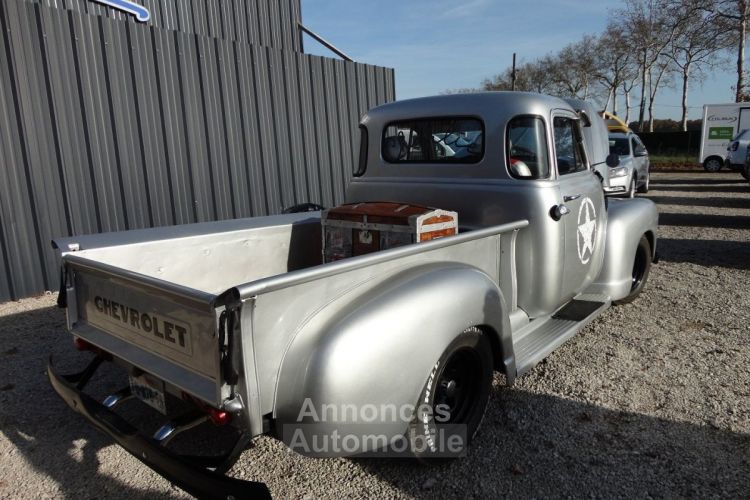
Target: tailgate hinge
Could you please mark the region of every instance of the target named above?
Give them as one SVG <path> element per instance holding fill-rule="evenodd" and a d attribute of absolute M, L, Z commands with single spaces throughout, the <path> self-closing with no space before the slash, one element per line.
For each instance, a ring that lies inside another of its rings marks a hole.
<path fill-rule="evenodd" d="M 220 314 L 219 329 L 219 340 L 221 356 L 220 355 L 221 370 L 226 384 L 234 386 L 238 382 L 239 374 L 235 367 L 234 360 L 234 341 L 233 336 L 236 318 L 238 311 L 237 309 L 226 309 Z"/>

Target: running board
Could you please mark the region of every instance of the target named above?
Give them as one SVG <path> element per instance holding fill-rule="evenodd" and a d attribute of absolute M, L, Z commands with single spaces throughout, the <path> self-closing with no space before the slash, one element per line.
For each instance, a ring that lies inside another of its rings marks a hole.
<path fill-rule="evenodd" d="M 514 349 L 516 360 L 517 376 L 521 376 L 530 370 L 538 363 L 589 323 L 608 307 L 611 302 L 608 297 L 596 295 L 580 296 L 566 305 L 551 316 L 535 319 L 514 334 Z"/>

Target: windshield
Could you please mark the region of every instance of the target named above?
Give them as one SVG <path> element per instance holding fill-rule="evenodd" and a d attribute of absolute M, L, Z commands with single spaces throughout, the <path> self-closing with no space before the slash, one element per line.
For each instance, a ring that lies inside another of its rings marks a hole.
<path fill-rule="evenodd" d="M 630 154 L 628 140 L 627 138 L 615 138 L 609 137 L 609 154 L 616 154 L 619 156 L 627 156 Z"/>

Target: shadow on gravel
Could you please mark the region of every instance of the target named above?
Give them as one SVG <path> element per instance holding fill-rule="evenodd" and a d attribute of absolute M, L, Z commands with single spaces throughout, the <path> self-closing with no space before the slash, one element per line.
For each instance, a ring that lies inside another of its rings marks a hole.
<path fill-rule="evenodd" d="M 656 203 L 663 205 L 705 206 L 706 207 L 729 208 L 750 208 L 750 196 L 741 198 L 725 197 L 710 197 L 704 198 L 676 196 L 646 196 L 651 200 Z M 750 189 L 748 189 L 748 195 L 750 195 Z"/>
<path fill-rule="evenodd" d="M 0 334 L 2 341 L 0 352 L 0 433 L 16 448 L 15 460 L 23 459 L 39 475 L 48 477 L 58 484 L 61 496 L 68 498 L 110 497 L 144 499 L 156 497 L 153 491 L 133 488 L 111 477 L 99 473 L 98 451 L 112 444 L 111 440 L 91 427 L 84 419 L 68 408 L 51 388 L 46 375 L 47 358 L 52 354 L 63 372 L 73 372 L 85 366 L 86 359 L 72 348 L 70 336 L 65 332 L 64 313 L 59 309 L 50 307 L 13 315 L 0 317 Z M 31 497 L 42 495 L 31 481 L 23 490 Z M 21 479 L 33 481 L 36 477 L 29 476 Z"/>
<path fill-rule="evenodd" d="M 661 261 L 676 263 L 688 263 L 708 267 L 715 266 L 743 270 L 750 270 L 750 243 L 744 242 L 721 240 L 703 240 L 658 238 L 658 250 Z"/>
<path fill-rule="evenodd" d="M 705 185 L 728 184 L 748 184 L 745 179 L 738 175 L 738 178 L 731 178 L 721 179 L 717 178 L 695 179 L 652 179 L 649 184 L 653 186 L 674 185 Z"/>
<path fill-rule="evenodd" d="M 664 185 L 652 186 L 652 191 L 671 191 L 694 192 L 716 192 L 741 193 L 750 194 L 750 185 L 746 182 L 731 186 L 723 185 L 718 185 L 714 186 L 706 185 L 682 186 L 676 185 Z"/>
<path fill-rule="evenodd" d="M 408 495 L 422 498 L 445 497 L 467 498 L 530 497 L 674 497 L 745 496 L 750 489 L 749 436 L 709 427 L 675 422 L 628 412 L 615 411 L 551 396 L 541 395 L 514 389 L 495 389 L 481 428 L 465 458 L 435 466 L 422 465 L 408 460 L 355 460 L 367 471 L 387 481 Z"/>
<path fill-rule="evenodd" d="M 700 214 L 676 213 L 659 213 L 659 226 L 666 226 L 704 227 L 713 228 L 750 229 L 750 216 L 724 215 Z"/>

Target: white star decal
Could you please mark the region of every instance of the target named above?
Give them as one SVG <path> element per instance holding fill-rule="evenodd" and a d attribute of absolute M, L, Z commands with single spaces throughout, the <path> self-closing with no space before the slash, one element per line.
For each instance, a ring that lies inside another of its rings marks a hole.
<path fill-rule="evenodd" d="M 594 249 L 594 237 L 596 230 L 596 215 L 593 203 L 589 198 L 584 198 L 581 203 L 578 216 L 578 232 L 577 237 L 578 255 L 582 264 L 586 264 L 589 262 Z"/>

